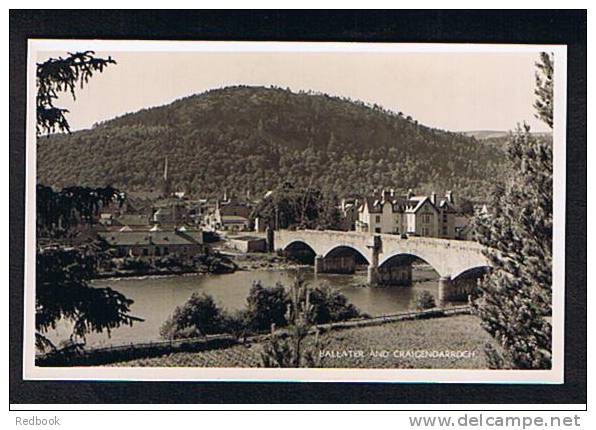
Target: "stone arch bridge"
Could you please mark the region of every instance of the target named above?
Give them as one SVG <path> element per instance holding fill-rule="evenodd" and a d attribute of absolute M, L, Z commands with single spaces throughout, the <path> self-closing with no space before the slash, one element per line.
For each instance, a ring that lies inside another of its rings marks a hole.
<path fill-rule="evenodd" d="M 357 258 L 368 266 L 368 283 L 375 284 L 410 285 L 412 278 L 412 262 L 420 258 L 432 267 L 439 275 L 439 303 L 446 300 L 466 298 L 477 279 L 484 274 L 489 267 L 489 262 L 482 253 L 483 247 L 476 242 L 422 237 L 413 237 L 403 238 L 398 235 L 335 231 L 299 230 L 281 230 L 272 232 L 273 238 L 271 249 L 282 250 L 290 254 L 300 246 L 310 248 L 315 254 L 315 273 L 354 273 Z"/>

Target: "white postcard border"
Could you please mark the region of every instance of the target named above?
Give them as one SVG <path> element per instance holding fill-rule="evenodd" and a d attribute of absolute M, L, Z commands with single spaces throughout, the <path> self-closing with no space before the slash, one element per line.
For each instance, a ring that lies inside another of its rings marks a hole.
<path fill-rule="evenodd" d="M 223 42 L 92 40 L 52 40 L 30 39 L 28 46 L 26 158 L 25 246 L 23 380 L 177 381 L 319 382 L 452 383 L 529 383 L 560 384 L 564 382 L 565 231 L 566 143 L 566 123 L 567 47 L 563 45 L 477 44 L 356 43 L 352 42 Z M 203 368 L 188 367 L 182 368 L 152 367 L 148 368 L 112 367 L 35 367 L 35 224 L 36 159 L 35 66 L 38 52 L 57 50 L 133 51 L 238 52 L 402 52 L 440 53 L 451 52 L 490 53 L 536 52 L 549 51 L 555 54 L 553 161 L 554 165 L 553 184 L 553 366 L 551 370 L 386 369 L 329 369 Z"/>

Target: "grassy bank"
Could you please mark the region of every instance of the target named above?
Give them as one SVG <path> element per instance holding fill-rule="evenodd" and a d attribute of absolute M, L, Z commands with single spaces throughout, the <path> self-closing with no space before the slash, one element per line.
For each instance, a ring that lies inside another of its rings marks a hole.
<path fill-rule="evenodd" d="M 319 346 L 323 355 L 320 367 L 339 368 L 449 368 L 475 369 L 487 367 L 483 351 L 485 343 L 492 341 L 490 337 L 481 327 L 478 319 L 470 314 L 424 320 L 402 321 L 375 326 L 332 331 L 320 336 Z M 117 363 L 109 366 L 188 367 L 258 367 L 260 362 L 261 343 L 254 343 L 249 345 L 236 345 L 231 347 L 208 351 L 175 353 L 153 358 L 141 359 Z M 445 352 L 467 352 L 459 357 Z"/>

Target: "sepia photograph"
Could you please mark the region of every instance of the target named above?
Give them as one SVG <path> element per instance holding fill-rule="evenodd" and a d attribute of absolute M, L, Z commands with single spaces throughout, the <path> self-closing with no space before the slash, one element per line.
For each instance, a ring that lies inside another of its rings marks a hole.
<path fill-rule="evenodd" d="M 469 382 L 564 383 L 565 184 L 567 51 L 564 45 L 149 41 L 29 39 L 28 72 L 23 378 L 45 380 L 125 380 L 427 382 Z"/>

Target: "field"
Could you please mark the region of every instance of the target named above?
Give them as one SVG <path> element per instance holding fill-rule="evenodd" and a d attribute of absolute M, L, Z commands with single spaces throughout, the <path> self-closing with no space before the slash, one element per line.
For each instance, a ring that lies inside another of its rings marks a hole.
<path fill-rule="evenodd" d="M 321 367 L 336 368 L 419 368 L 472 369 L 487 368 L 483 350 L 486 343 L 493 341 L 481 327 L 477 318 L 468 314 L 449 317 L 395 322 L 382 325 L 331 331 L 320 336 L 319 349 L 321 356 Z M 238 345 L 221 349 L 198 352 L 175 353 L 153 358 L 141 359 L 113 364 L 109 366 L 144 367 L 259 367 L 262 344 L 254 343 L 247 345 Z"/>

